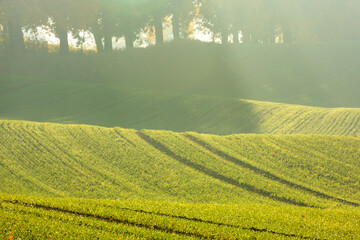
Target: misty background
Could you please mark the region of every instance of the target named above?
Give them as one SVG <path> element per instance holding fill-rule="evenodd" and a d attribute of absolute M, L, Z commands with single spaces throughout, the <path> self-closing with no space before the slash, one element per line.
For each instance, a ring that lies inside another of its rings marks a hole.
<path fill-rule="evenodd" d="M 85 49 L 96 49 L 96 52 L 111 51 L 115 48 L 124 47 L 128 49 L 135 47 L 143 47 L 151 45 L 160 45 L 167 41 L 183 39 L 194 39 L 222 44 L 255 43 L 286 43 L 310 41 L 347 41 L 360 39 L 360 2 L 355 0 L 331 0 L 327 1 L 319 0 L 312 1 L 300 0 L 204 0 L 137 0 L 133 1 L 125 0 L 62 0 L 58 1 L 44 0 L 0 0 L 0 36 L 1 48 L 14 52 L 22 52 L 26 50 L 39 51 L 58 51 L 63 54 L 68 53 L 72 48 Z"/>

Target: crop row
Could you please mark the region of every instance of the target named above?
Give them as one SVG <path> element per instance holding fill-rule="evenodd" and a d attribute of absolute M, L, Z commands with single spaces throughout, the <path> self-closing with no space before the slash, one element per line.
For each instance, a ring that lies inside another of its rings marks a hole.
<path fill-rule="evenodd" d="M 316 205 L 318 201 L 317 197 L 330 200 L 331 202 L 335 200 L 343 204 L 358 205 L 357 203 L 353 203 L 339 198 L 333 197 L 307 187 L 282 178 L 260 168 L 255 167 L 237 158 L 230 159 L 228 155 L 224 156 L 200 145 L 180 135 L 169 132 L 153 131 L 147 131 L 141 135 L 153 146 L 159 150 L 163 151 L 180 162 L 196 170 L 201 173 L 258 195 L 259 196 L 268 198 L 297 205 Z M 257 151 L 252 151 L 253 155 Z"/>
<path fill-rule="evenodd" d="M 201 175 L 197 174 L 166 155 L 153 148 L 139 138 L 134 131 L 119 129 L 110 129 L 81 126 L 67 126 L 52 124 L 39 124 L 24 122 L 3 121 L 1 125 L 1 140 L 0 149 L 2 158 L 1 162 L 10 174 L 4 177 L 9 184 L 0 186 L 3 192 L 40 194 L 50 196 L 67 196 L 97 198 L 126 198 L 133 197 L 145 199 L 166 199 L 199 202 L 214 201 L 218 202 L 243 201 L 248 198 L 255 200 L 247 194 L 238 194 L 232 187 Z M 21 187 L 24 181 L 30 182 L 28 187 Z M 15 178 L 19 183 L 12 187 L 12 182 Z M 207 186 L 203 187 L 206 181 Z"/>
<path fill-rule="evenodd" d="M 285 104 L 250 101 L 253 105 L 253 113 L 256 119 L 258 119 L 259 131 L 261 133 L 278 134 L 314 134 L 337 135 L 360 136 L 360 111 L 359 109 L 323 108 L 301 106 Z"/>
<path fill-rule="evenodd" d="M 225 205 L 213 204 L 190 204 L 166 202 L 154 202 L 133 200 L 129 201 L 95 200 L 60 198 L 50 198 L 26 197 L 0 194 L 0 214 L 8 218 L 7 223 L 1 224 L 0 230 L 7 235 L 12 233 L 21 238 L 31 230 L 32 236 L 55 238 L 62 234 L 72 239 L 89 236 L 97 236 L 101 239 L 131 238 L 136 237 L 143 239 L 155 238 L 160 239 L 196 239 L 200 238 L 215 239 L 244 239 L 248 238 L 265 239 L 353 239 L 359 234 L 360 218 L 360 211 L 356 208 L 330 209 L 326 210 L 287 206 L 278 206 L 246 204 L 239 205 L 229 204 Z"/>
<path fill-rule="evenodd" d="M 213 149 L 217 149 L 234 158 L 241 159 L 246 163 L 269 172 L 276 173 L 277 176 L 300 185 L 317 191 L 355 199 L 359 199 L 358 191 L 359 181 L 358 173 L 360 169 L 357 161 L 360 157 L 359 149 L 360 141 L 356 138 L 317 136 L 277 136 L 265 135 L 261 137 L 254 135 L 234 135 L 226 137 L 221 137 L 210 135 L 191 134 L 191 136 L 209 145 Z"/>
<path fill-rule="evenodd" d="M 169 92 L 134 90 L 122 88 L 113 83 L 103 85 L 98 83 L 85 83 L 66 81 L 51 81 L 51 80 L 19 78 L 4 82 L 3 90 L 0 96 L 0 101 L 3 103 L 0 110 L 0 119 L 26 119 L 34 121 L 64 123 L 89 124 L 109 127 L 118 126 L 137 129 L 164 129 L 178 132 L 191 131 L 215 134 L 252 133 L 288 134 L 317 134 L 360 136 L 360 110 L 355 108 L 324 108 L 237 99 L 221 97 L 201 96 Z"/>
<path fill-rule="evenodd" d="M 28 194 L 37 194 L 49 196 L 64 196 L 98 198 L 133 198 L 159 200 L 166 199 L 175 201 L 232 203 L 249 202 L 262 202 L 269 203 L 282 202 L 305 206 L 319 206 L 323 207 L 344 204 L 357 205 L 359 200 L 358 189 L 359 185 L 359 139 L 355 137 L 240 135 L 224 136 L 204 135 L 192 133 L 181 134 L 163 131 L 139 131 L 116 128 L 107 128 L 78 125 L 65 125 L 16 121 L 0 121 L 0 166 L 4 182 L 0 187 L 1 192 Z M 189 135 L 205 144 L 189 139 Z"/>

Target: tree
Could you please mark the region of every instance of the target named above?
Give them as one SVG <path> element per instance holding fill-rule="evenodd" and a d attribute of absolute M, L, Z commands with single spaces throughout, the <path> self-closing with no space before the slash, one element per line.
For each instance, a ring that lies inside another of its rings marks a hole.
<path fill-rule="evenodd" d="M 124 35 L 125 37 L 126 48 L 129 49 L 133 48 L 135 44 L 133 44 L 135 39 L 136 33 L 148 20 L 148 16 L 141 11 L 142 10 L 142 6 L 144 3 L 144 1 L 133 1 L 129 2 L 123 2 L 121 5 L 119 13 L 119 17 L 120 35 Z"/>
<path fill-rule="evenodd" d="M 99 11 L 94 17 L 90 24 L 90 29 L 89 29 L 92 33 L 93 34 L 96 46 L 97 53 L 102 53 L 104 50 L 104 46 L 102 41 L 103 35 L 102 30 L 101 19 L 102 19 L 101 15 L 101 11 L 99 9 Z"/>
<path fill-rule="evenodd" d="M 7 23 L 9 43 L 8 45 L 10 53 L 21 53 L 25 51 L 24 37 L 23 34 L 22 27 L 24 24 L 24 19 L 26 11 L 25 12 L 26 7 L 30 7 L 27 1 L 23 0 L 1 0 L 0 3 L 2 11 L 2 14 L 6 20 Z"/>
<path fill-rule="evenodd" d="M 60 54 L 65 54 L 69 53 L 68 35 L 68 31 L 70 27 L 69 15 L 71 10 L 73 9 L 73 2 L 70 0 L 61 0 L 55 1 L 47 0 L 43 0 L 39 6 L 46 15 L 48 19 L 51 19 L 53 24 L 52 25 L 55 35 L 59 38 L 60 42 L 60 51 L 59 49 Z"/>
<path fill-rule="evenodd" d="M 244 26 L 244 16 L 245 11 L 250 11 L 250 7 L 245 10 L 246 6 L 244 0 L 201 0 L 201 12 L 205 20 L 204 21 L 207 27 L 211 29 L 214 35 L 218 32 L 222 33 L 221 34 L 222 40 L 222 44 L 228 44 L 228 39 L 230 32 L 232 32 L 234 44 L 239 42 L 239 38 L 238 38 L 241 25 Z"/>
<path fill-rule="evenodd" d="M 229 25 L 229 24 L 224 17 L 226 15 L 224 12 L 224 7 L 223 9 L 224 4 L 222 0 L 202 0 L 200 3 L 202 16 L 204 17 L 203 19 L 203 23 L 205 24 L 207 28 L 211 29 L 213 33 L 213 36 L 215 36 L 217 32 L 222 32 L 222 43 L 226 43 L 225 39 L 225 35 L 228 35 L 225 32 Z"/>
<path fill-rule="evenodd" d="M 169 10 L 169 4 L 168 0 L 159 0 L 155 1 L 151 0 L 146 0 L 144 5 L 143 6 L 143 14 L 149 16 L 149 20 L 154 24 L 155 30 L 156 45 L 160 45 L 164 43 L 164 38 L 163 21 L 166 15 L 168 14 Z"/>
<path fill-rule="evenodd" d="M 6 42 L 5 41 L 5 40 L 7 37 L 7 26 L 5 16 L 4 10 L 2 5 L 0 5 L 0 43 Z"/>
<path fill-rule="evenodd" d="M 181 26 L 185 27 L 186 25 L 187 27 L 189 22 L 193 21 L 193 12 L 195 5 L 193 1 L 189 0 L 168 0 L 168 8 L 169 6 L 168 14 L 172 15 L 172 20 L 173 32 L 174 40 L 179 40 L 180 36 Z"/>
<path fill-rule="evenodd" d="M 46 16 L 46 21 L 51 19 L 54 32 L 60 41 L 60 53 L 65 54 L 69 53 L 69 49 L 68 36 L 70 31 L 85 30 L 90 29 L 92 23 L 96 21 L 96 17 L 98 16 L 99 8 L 99 0 L 59 0 L 55 1 L 51 0 L 37 0 L 37 8 L 41 10 L 43 16 Z"/>

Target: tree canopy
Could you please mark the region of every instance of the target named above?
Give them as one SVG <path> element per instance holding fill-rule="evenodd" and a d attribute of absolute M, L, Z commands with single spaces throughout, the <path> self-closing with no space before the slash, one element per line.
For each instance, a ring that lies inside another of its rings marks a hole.
<path fill-rule="evenodd" d="M 56 0 L 0 0 L 0 23 L 2 34 L 1 40 L 7 39 L 9 50 L 16 52 L 21 52 L 25 50 L 23 29 L 35 29 L 40 26 L 48 26 L 60 40 L 60 52 L 64 54 L 69 52 L 68 36 L 70 32 L 76 37 L 80 31 L 90 31 L 95 39 L 97 52 L 111 51 L 113 38 L 125 37 L 126 48 L 133 48 L 135 40 L 141 37 L 141 33 L 147 25 L 153 33 L 157 44 L 162 44 L 164 40 L 164 30 L 165 22 L 170 20 L 174 39 L 188 38 L 187 31 L 195 26 L 203 32 L 205 28 L 214 35 L 221 36 L 222 44 L 233 43 L 263 43 L 305 41 L 360 40 L 360 2 L 356 0 L 331 0 L 327 1 L 321 0 L 185 0 L 132 0 Z"/>

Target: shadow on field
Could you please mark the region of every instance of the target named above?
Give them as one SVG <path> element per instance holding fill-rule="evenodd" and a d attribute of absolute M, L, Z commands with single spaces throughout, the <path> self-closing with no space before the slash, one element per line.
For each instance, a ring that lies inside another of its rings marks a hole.
<path fill-rule="evenodd" d="M 206 220 L 201 219 L 197 218 L 193 218 L 184 216 L 173 215 L 164 213 L 154 212 L 136 209 L 126 208 L 115 208 L 118 209 L 125 210 L 127 211 L 136 212 L 154 215 L 174 218 L 181 219 L 198 222 L 215 225 L 241 229 L 246 230 L 248 230 L 256 232 L 261 232 L 268 233 L 276 235 L 291 237 L 294 237 L 302 239 L 306 239 L 321 240 L 317 238 L 306 237 L 293 234 L 290 234 L 272 231 L 272 230 L 256 228 L 254 227 L 244 227 L 237 225 L 222 223 Z"/>
<path fill-rule="evenodd" d="M 236 133 L 259 133 L 257 119 L 253 113 L 252 104 L 239 100 L 246 91 L 243 86 L 243 78 L 236 72 L 242 72 L 242 66 L 233 59 L 234 51 L 230 46 L 222 46 L 186 41 L 157 47 L 102 54 L 72 54 L 65 56 L 54 54 L 26 54 L 20 58 L 12 57 L 6 60 L 7 75 L 1 76 L 0 83 L 4 92 L 0 97 L 3 106 L 0 110 L 0 118 L 33 121 L 98 125 L 109 127 L 122 127 L 139 129 L 162 129 L 180 132 L 192 131 L 222 135 Z"/>
<path fill-rule="evenodd" d="M 206 167 L 193 162 L 187 159 L 181 157 L 176 154 L 164 145 L 142 132 L 137 132 L 137 135 L 145 141 L 150 145 L 156 149 L 162 152 L 181 163 L 191 168 L 196 171 L 215 179 L 220 180 L 220 181 L 231 185 L 259 195 L 263 197 L 269 198 L 273 200 L 282 202 L 298 206 L 311 207 L 305 203 L 297 201 L 296 200 L 284 197 L 280 197 L 273 193 L 262 189 L 257 188 L 251 185 L 245 183 L 241 183 L 231 178 L 225 176 Z"/>
<path fill-rule="evenodd" d="M 131 221 L 123 218 L 119 219 L 114 219 L 111 217 L 104 216 L 86 213 L 72 210 L 64 209 L 57 207 L 53 207 L 40 204 L 22 202 L 15 200 L 4 200 L 1 202 L 20 205 L 33 208 L 37 208 L 42 209 L 76 215 L 78 216 L 92 218 L 109 222 L 114 222 L 149 229 L 157 230 L 169 233 L 173 233 L 181 235 L 189 236 L 193 236 L 201 238 L 205 238 L 209 237 L 200 233 L 185 231 L 181 231 L 172 229 L 168 227 L 154 226 L 153 224 L 149 225 L 148 224 L 138 223 L 135 221 Z M 322 239 L 300 236 L 293 234 L 281 233 L 270 230 L 257 228 L 253 227 L 243 227 L 235 225 L 204 220 L 196 218 L 189 218 L 185 216 L 179 216 L 168 214 L 152 212 L 127 208 L 116 208 L 123 210 L 148 214 L 168 217 L 210 224 L 235 228 L 239 228 L 244 230 L 248 230 L 256 232 L 261 232 L 268 233 L 276 235 L 290 237 L 294 237 L 302 239 L 309 239 L 320 240 Z"/>
<path fill-rule="evenodd" d="M 9 119 L 97 125 L 109 127 L 115 126 L 139 129 L 161 129 L 179 132 L 190 131 L 223 135 L 238 133 L 261 133 L 259 114 L 255 114 L 253 105 L 249 102 L 238 100 L 240 98 L 319 106 L 340 107 L 359 107 L 360 97 L 357 90 L 360 86 L 356 76 L 360 76 L 360 60 L 355 53 L 360 51 L 358 42 L 313 43 L 281 44 L 243 44 L 227 46 L 201 43 L 193 41 L 182 41 L 161 46 L 99 54 L 88 54 L 72 53 L 66 56 L 55 53 L 26 53 L 20 57 L 0 55 L 0 118 Z M 347 62 L 339 62 L 339 59 L 347 59 Z"/>
<path fill-rule="evenodd" d="M 292 188 L 304 191 L 309 193 L 315 196 L 320 197 L 325 199 L 337 201 L 344 204 L 355 206 L 359 206 L 359 204 L 339 198 L 332 196 L 326 194 L 306 187 L 289 181 L 285 179 L 278 177 L 267 171 L 261 169 L 257 167 L 229 155 L 222 151 L 211 146 L 205 142 L 191 135 L 187 134 L 183 134 L 184 137 L 206 149 L 216 155 L 241 167 L 248 169 L 259 175 L 263 176 L 267 178 L 288 186 Z"/>

